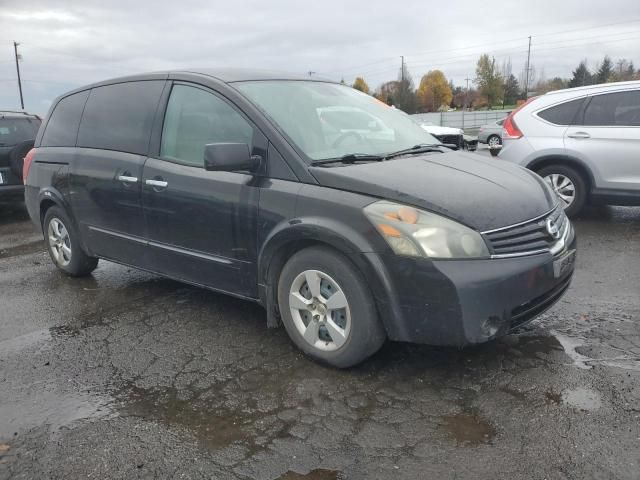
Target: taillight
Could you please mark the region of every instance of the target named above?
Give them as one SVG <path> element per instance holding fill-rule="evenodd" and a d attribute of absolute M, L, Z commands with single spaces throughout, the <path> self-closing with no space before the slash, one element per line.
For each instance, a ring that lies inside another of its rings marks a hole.
<path fill-rule="evenodd" d="M 511 113 L 506 119 L 503 125 L 502 136 L 503 139 L 520 139 L 523 135 L 521 131 L 520 131 L 512 117 L 513 113 Z"/>
<path fill-rule="evenodd" d="M 26 182 L 32 163 L 35 156 L 36 149 L 32 148 L 27 154 L 24 159 L 23 168 L 23 174 L 22 178 L 24 183 L 26 184 Z"/>
<path fill-rule="evenodd" d="M 517 112 L 523 108 L 537 97 L 531 97 L 524 102 L 509 114 L 506 118 L 503 124 L 502 135 L 501 135 L 503 139 L 518 139 L 524 135 L 515 122 L 514 117 Z"/>

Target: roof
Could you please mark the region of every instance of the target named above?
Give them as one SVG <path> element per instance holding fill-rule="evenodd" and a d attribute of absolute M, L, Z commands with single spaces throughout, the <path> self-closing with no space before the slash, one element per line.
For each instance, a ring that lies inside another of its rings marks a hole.
<path fill-rule="evenodd" d="M 304 75 L 281 71 L 255 69 L 225 68 L 193 68 L 167 72 L 168 73 L 177 73 L 184 72 L 195 73 L 213 77 L 223 82 L 228 83 L 243 81 L 260 80 L 291 80 L 331 81 L 323 78 Z"/>
<path fill-rule="evenodd" d="M 1 110 L 0 108 L 0 114 L 3 118 L 10 117 L 20 118 L 27 117 L 31 117 L 40 118 L 38 115 L 29 113 L 21 110 Z"/>
<path fill-rule="evenodd" d="M 547 93 L 546 95 L 552 95 L 568 93 L 578 93 L 583 91 L 587 93 L 591 91 L 603 91 L 619 89 L 624 89 L 627 87 L 633 88 L 634 87 L 640 87 L 640 81 L 636 80 L 635 81 L 615 82 L 606 83 L 593 85 L 589 85 L 578 87 L 571 88 L 552 91 Z"/>

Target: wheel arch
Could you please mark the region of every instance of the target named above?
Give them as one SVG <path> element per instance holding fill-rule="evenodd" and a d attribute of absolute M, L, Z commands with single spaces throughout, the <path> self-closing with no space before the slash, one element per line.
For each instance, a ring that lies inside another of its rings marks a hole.
<path fill-rule="evenodd" d="M 570 167 L 574 169 L 582 176 L 586 183 L 588 192 L 589 192 L 595 187 L 595 178 L 590 168 L 581 160 L 575 157 L 558 155 L 550 155 L 537 158 L 528 164 L 527 168 L 537 173 L 544 168 L 553 165 L 558 165 Z"/>
<path fill-rule="evenodd" d="M 297 252 L 309 247 L 316 246 L 328 247 L 345 256 L 350 260 L 352 264 L 370 284 L 372 296 L 378 307 L 377 295 L 373 292 L 380 292 L 383 287 L 379 275 L 370 275 L 375 266 L 368 264 L 366 255 L 360 255 L 364 252 L 372 251 L 365 238 L 349 227 L 341 225 L 341 230 L 316 219 L 312 221 L 302 222 L 292 224 L 288 222 L 272 234 L 264 243 L 258 259 L 258 281 L 260 301 L 267 310 L 267 322 L 269 327 L 277 327 L 280 323 L 277 298 L 278 281 L 281 272 L 288 259 Z M 326 219 L 328 223 L 333 223 L 330 219 Z M 379 314 L 383 313 L 378 309 Z"/>

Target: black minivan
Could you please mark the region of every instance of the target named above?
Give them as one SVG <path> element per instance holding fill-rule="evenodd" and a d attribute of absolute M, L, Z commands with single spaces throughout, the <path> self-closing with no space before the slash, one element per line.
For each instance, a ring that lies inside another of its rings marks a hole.
<path fill-rule="evenodd" d="M 147 74 L 105 81 L 69 92 L 54 102 L 24 163 L 25 195 L 30 217 L 43 232 L 52 259 L 58 268 L 72 276 L 88 275 L 101 258 L 261 303 L 266 309 L 268 326 L 284 325 L 293 342 L 308 355 L 340 368 L 354 365 L 377 351 L 385 339 L 458 346 L 484 342 L 511 331 L 549 308 L 568 288 L 574 270 L 576 234 L 553 193 L 536 174 L 518 166 L 446 148 L 404 114 L 355 89 L 327 81 L 256 71 L 215 71 L 198 70 Z"/>

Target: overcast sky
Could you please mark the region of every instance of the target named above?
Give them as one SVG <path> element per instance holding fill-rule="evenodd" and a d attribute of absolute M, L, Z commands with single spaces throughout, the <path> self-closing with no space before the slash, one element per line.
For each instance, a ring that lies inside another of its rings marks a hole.
<path fill-rule="evenodd" d="M 526 63 L 527 37 L 532 34 L 532 64 L 547 77 L 568 76 L 583 57 L 594 67 L 607 53 L 615 60 L 628 57 L 640 69 L 640 0 L 591 0 L 479 1 L 461 0 L 446 2 L 369 0 L 354 2 L 347 0 L 298 1 L 294 0 L 180 0 L 176 1 L 148 0 L 0 0 L 0 108 L 18 108 L 19 102 L 12 42 L 18 40 L 26 109 L 38 113 L 45 113 L 52 99 L 71 88 L 102 79 L 145 71 L 202 66 L 248 67 L 285 70 L 298 73 L 312 71 L 321 76 L 352 82 L 355 76 L 362 75 L 372 88 L 397 76 L 402 54 L 416 83 L 430 69 L 439 68 L 458 85 L 464 85 L 466 77 L 474 78 L 476 58 L 483 52 L 493 54 L 499 62 L 510 57 L 516 77 Z"/>

